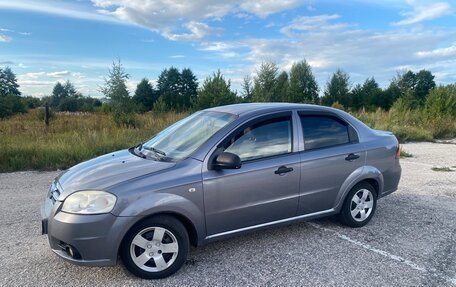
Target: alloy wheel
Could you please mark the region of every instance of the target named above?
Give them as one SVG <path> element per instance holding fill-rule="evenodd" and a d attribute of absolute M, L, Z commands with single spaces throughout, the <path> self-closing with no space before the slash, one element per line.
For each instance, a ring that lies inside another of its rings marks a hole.
<path fill-rule="evenodd" d="M 367 189 L 359 189 L 353 196 L 350 206 L 350 213 L 353 219 L 358 222 L 362 222 L 368 218 L 372 212 L 374 203 L 373 195 L 371 191 Z"/>
<path fill-rule="evenodd" d="M 134 263 L 143 270 L 149 272 L 159 272 L 165 270 L 173 264 L 177 257 L 179 250 L 179 244 L 174 234 L 168 229 L 161 227 L 149 227 L 140 231 L 133 239 L 130 245 L 130 255 Z"/>

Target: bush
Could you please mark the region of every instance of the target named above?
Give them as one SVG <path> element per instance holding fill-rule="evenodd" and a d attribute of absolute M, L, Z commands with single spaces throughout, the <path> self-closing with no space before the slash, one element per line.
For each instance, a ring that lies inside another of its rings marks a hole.
<path fill-rule="evenodd" d="M 20 96 L 12 95 L 8 95 L 0 97 L 0 118 L 3 118 L 8 117 L 17 113 L 24 113 L 27 111 L 26 107 L 23 103 Z"/>
<path fill-rule="evenodd" d="M 41 107 L 38 109 L 37 116 L 38 120 L 43 121 L 44 123 L 45 117 L 45 107 Z M 54 111 L 50 106 L 49 108 L 49 120 L 54 119 L 56 115 Z"/>
<path fill-rule="evenodd" d="M 168 108 L 165 102 L 162 97 L 159 97 L 157 101 L 154 103 L 152 111 L 155 113 L 163 113 L 167 111 L 168 109 Z"/>
<path fill-rule="evenodd" d="M 435 117 L 450 116 L 456 118 L 456 85 L 448 85 L 446 86 L 440 86 L 431 90 L 426 100 L 425 105 L 425 109 L 428 114 Z"/>
<path fill-rule="evenodd" d="M 75 112 L 80 110 L 80 100 L 74 97 L 69 97 L 67 98 L 63 98 L 60 102 L 58 106 L 58 110 L 61 111 Z"/>
<path fill-rule="evenodd" d="M 344 106 L 337 101 L 335 102 L 331 105 L 331 107 L 341 110 L 345 110 Z"/>
<path fill-rule="evenodd" d="M 26 108 L 30 109 L 39 108 L 37 107 L 41 106 L 41 100 L 38 98 L 30 96 L 25 96 L 27 97 L 21 97 L 21 100 L 23 104 L 24 104 Z"/>
<path fill-rule="evenodd" d="M 59 111 L 64 111 L 75 112 L 80 111 L 87 112 L 91 112 L 95 110 L 95 108 L 100 107 L 102 104 L 100 100 L 94 98 L 88 97 L 79 97 L 74 96 L 70 97 L 62 98 L 59 103 L 58 108 Z"/>
<path fill-rule="evenodd" d="M 132 113 L 127 113 L 120 111 L 114 111 L 112 114 L 112 118 L 115 123 L 118 127 L 133 128 L 139 128 L 139 122 L 136 117 L 136 114 Z"/>

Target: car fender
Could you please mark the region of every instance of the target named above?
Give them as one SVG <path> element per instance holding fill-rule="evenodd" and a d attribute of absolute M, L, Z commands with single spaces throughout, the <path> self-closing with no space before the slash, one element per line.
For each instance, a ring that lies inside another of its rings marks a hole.
<path fill-rule="evenodd" d="M 182 196 L 170 193 L 154 192 L 137 198 L 135 201 L 129 202 L 121 212 L 116 216 L 122 216 L 135 217 L 135 221 L 128 229 L 139 221 L 152 215 L 161 213 L 174 214 L 180 217 L 183 217 L 192 224 L 197 234 L 198 243 L 202 242 L 205 236 L 205 226 L 204 211 L 200 210 L 192 201 Z"/>
<path fill-rule="evenodd" d="M 382 191 L 384 186 L 384 182 L 382 173 L 376 168 L 369 165 L 365 165 L 360 167 L 351 173 L 344 182 L 341 186 L 336 201 L 334 209 L 339 212 L 342 206 L 347 195 L 354 186 L 358 183 L 364 180 L 368 179 L 372 179 L 377 181 L 378 185 L 378 194 Z"/>

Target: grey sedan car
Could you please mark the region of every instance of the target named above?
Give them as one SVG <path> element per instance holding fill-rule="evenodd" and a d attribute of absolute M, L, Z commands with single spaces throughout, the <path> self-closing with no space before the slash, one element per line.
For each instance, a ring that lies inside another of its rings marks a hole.
<path fill-rule="evenodd" d="M 353 227 L 361 227 L 368 223 L 374 214 L 378 199 L 397 190 L 401 172 L 399 161 L 400 148 L 397 139 L 390 132 L 373 130 L 352 116 L 337 109 L 313 105 L 277 103 L 254 103 L 223 106 L 197 112 L 172 125 L 145 142 L 129 149 L 107 154 L 74 166 L 57 177 L 50 187 L 41 209 L 43 234 L 47 234 L 52 252 L 75 264 L 94 266 L 116 265 L 119 256 L 128 270 L 139 277 L 151 279 L 162 278 L 173 274 L 185 263 L 190 245 L 198 246 L 216 240 L 254 230 L 337 214 L 343 224 Z"/>

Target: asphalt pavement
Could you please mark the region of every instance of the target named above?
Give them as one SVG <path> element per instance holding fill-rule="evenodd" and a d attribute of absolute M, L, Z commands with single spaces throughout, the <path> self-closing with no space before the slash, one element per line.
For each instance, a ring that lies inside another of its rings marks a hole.
<path fill-rule="evenodd" d="M 456 167 L 456 144 L 415 143 L 402 146 L 414 157 L 401 160 L 403 175 L 399 190 L 391 195 L 379 200 L 375 216 L 366 227 L 355 229 L 342 226 L 333 217 L 272 229 L 213 243 L 190 251 L 187 263 L 172 277 L 155 281 L 149 281 L 136 278 L 127 272 L 123 266 L 97 268 L 76 266 L 62 260 L 52 253 L 45 237 L 41 235 L 39 207 L 49 185 L 58 172 L 21 172 L 0 174 L 0 286 L 234 286 L 456 286 L 456 172 L 434 171 L 432 167 Z"/>

